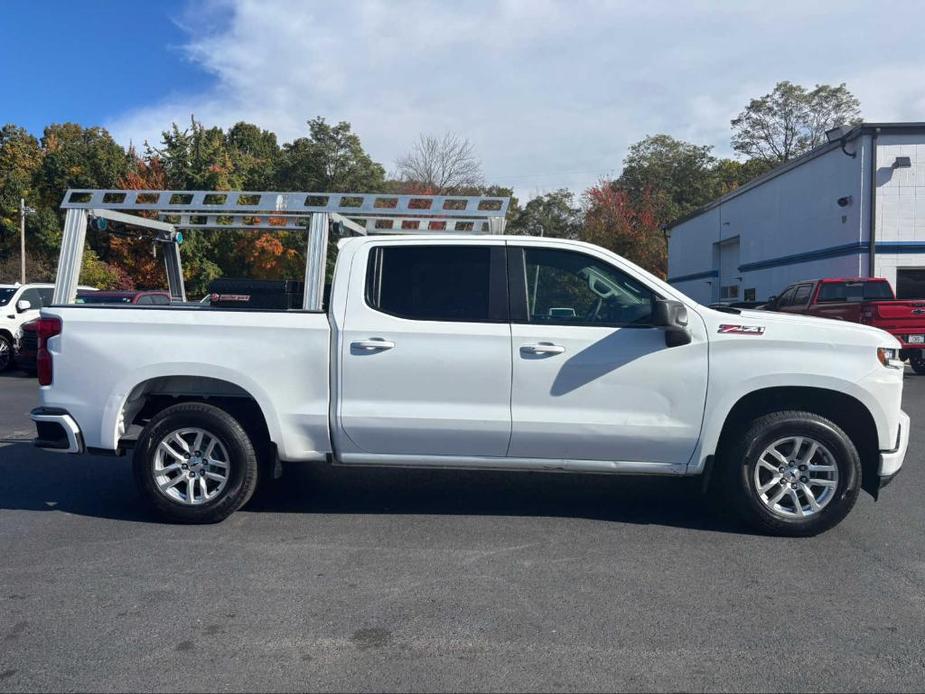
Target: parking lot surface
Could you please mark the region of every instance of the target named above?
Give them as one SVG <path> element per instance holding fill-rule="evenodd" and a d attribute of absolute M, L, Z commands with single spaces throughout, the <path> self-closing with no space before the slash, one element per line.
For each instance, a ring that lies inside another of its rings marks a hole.
<path fill-rule="evenodd" d="M 904 404 L 915 425 L 904 471 L 876 503 L 864 493 L 846 522 L 823 536 L 801 540 L 761 537 L 712 512 L 691 481 L 618 477 L 290 467 L 283 479 L 221 525 L 184 527 L 158 523 L 140 506 L 126 458 L 54 455 L 33 450 L 28 412 L 36 403 L 36 381 L 16 374 L 0 377 L 0 691 L 249 690 L 920 690 L 925 688 L 925 435 L 925 378 L 907 374 Z"/>

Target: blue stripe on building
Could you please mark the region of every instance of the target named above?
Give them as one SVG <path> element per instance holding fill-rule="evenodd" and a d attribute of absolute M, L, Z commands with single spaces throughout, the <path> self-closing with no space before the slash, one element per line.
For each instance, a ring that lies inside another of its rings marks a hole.
<path fill-rule="evenodd" d="M 868 249 L 868 244 L 861 242 L 856 242 L 802 253 L 789 255 L 757 262 L 744 264 L 739 266 L 739 271 L 747 272 L 831 258 L 866 253 Z"/>
<path fill-rule="evenodd" d="M 690 281 L 698 279 L 704 279 L 714 277 L 718 277 L 718 270 L 711 270 L 702 272 L 685 275 L 669 278 L 668 281 L 672 283 Z"/>
<path fill-rule="evenodd" d="M 841 245 L 744 264 L 738 267 L 739 272 L 749 272 L 837 257 L 867 253 L 869 249 L 867 242 L 857 242 L 849 244 Z M 915 241 L 885 241 L 875 243 L 876 253 L 911 254 L 925 254 L 925 242 Z M 712 270 L 669 278 L 669 282 L 674 283 L 718 277 L 718 271 Z"/>
<path fill-rule="evenodd" d="M 925 242 L 913 241 L 888 241 L 883 242 L 879 242 L 875 244 L 876 252 L 881 253 L 912 254 L 910 253 L 925 253 Z"/>

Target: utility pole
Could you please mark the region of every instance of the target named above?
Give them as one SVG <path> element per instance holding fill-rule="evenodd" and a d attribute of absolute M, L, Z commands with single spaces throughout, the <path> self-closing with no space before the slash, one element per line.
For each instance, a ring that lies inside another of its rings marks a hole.
<path fill-rule="evenodd" d="M 20 241 L 21 263 L 21 272 L 20 283 L 26 284 L 26 266 L 25 243 L 25 219 L 27 214 L 35 214 L 35 209 L 26 206 L 24 197 L 20 199 Z"/>
<path fill-rule="evenodd" d="M 25 220 L 26 210 L 24 197 L 20 199 L 20 240 L 21 262 L 21 275 L 20 282 L 25 285 L 26 282 L 26 270 L 25 247 Z"/>

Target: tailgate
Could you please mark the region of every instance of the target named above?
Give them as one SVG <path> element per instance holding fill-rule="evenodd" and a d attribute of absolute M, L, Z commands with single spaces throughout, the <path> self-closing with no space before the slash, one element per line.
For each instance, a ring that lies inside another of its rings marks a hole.
<path fill-rule="evenodd" d="M 925 300 L 899 300 L 884 302 L 873 302 L 862 306 L 862 314 L 869 314 L 868 322 L 879 328 L 898 335 L 913 334 L 925 334 Z"/>

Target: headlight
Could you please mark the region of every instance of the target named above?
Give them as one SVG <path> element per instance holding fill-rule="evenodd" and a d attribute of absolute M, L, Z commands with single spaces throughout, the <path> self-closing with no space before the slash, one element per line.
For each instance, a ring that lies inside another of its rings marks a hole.
<path fill-rule="evenodd" d="M 877 349 L 877 356 L 879 360 L 884 367 L 896 369 L 904 369 L 904 362 L 899 359 L 899 350 L 894 348 L 881 348 L 883 347 Z"/>

